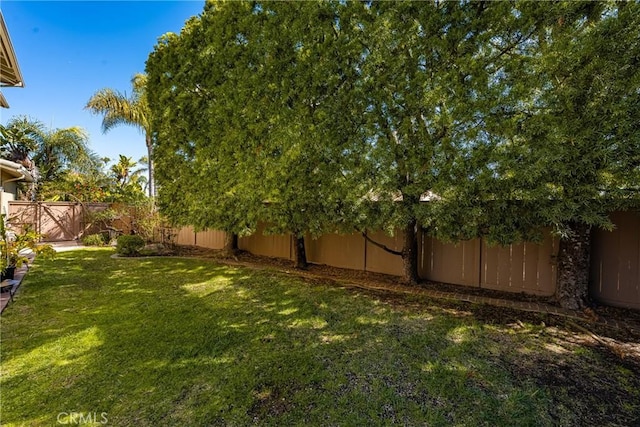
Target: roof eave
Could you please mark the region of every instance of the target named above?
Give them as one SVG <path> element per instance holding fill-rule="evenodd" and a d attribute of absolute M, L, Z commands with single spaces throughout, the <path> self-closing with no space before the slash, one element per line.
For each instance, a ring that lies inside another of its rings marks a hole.
<path fill-rule="evenodd" d="M 30 172 L 22 165 L 5 159 L 0 159 L 0 170 L 4 171 L 15 178 L 21 178 L 17 181 L 34 182 L 34 179 Z"/>
<path fill-rule="evenodd" d="M 0 91 L 0 107 L 5 108 L 9 108 L 9 105 L 6 99 L 2 93 Z"/>
<path fill-rule="evenodd" d="M 5 87 L 24 87 L 24 82 L 10 37 L 2 14 L 0 10 L 0 86 Z"/>

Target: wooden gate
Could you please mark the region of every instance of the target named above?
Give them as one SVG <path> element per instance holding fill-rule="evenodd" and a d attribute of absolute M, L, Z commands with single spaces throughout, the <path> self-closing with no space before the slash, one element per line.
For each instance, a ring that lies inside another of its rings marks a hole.
<path fill-rule="evenodd" d="M 108 208 L 108 204 L 91 204 L 89 208 L 79 203 L 67 202 L 26 202 L 16 201 L 9 203 L 9 218 L 8 223 L 11 228 L 17 231 L 22 231 L 26 229 L 32 229 L 44 236 L 42 240 L 48 242 L 54 242 L 76 240 L 80 239 L 86 232 L 90 225 L 87 221 L 86 214 L 87 209 L 93 211 Z"/>

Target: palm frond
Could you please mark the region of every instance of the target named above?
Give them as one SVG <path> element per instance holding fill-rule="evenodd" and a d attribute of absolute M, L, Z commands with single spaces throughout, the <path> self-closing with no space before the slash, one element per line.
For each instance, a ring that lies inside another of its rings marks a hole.
<path fill-rule="evenodd" d="M 138 73 L 134 75 L 131 81 L 132 87 L 132 92 L 131 96 L 108 88 L 102 89 L 95 93 L 88 102 L 85 108 L 96 114 L 103 115 L 102 129 L 104 133 L 108 132 L 113 127 L 126 124 L 134 126 L 143 131 L 145 135 L 145 141 L 150 157 L 152 150 L 152 135 L 150 112 L 146 94 L 147 75 Z M 152 159 L 149 159 L 148 165 L 149 181 L 149 192 L 152 197 L 155 193 L 153 183 L 153 166 Z"/>
<path fill-rule="evenodd" d="M 133 125 L 140 128 L 144 131 L 149 131 L 148 113 L 145 103 L 140 102 L 140 99 L 134 96 L 129 97 L 124 93 L 107 88 L 100 90 L 93 95 L 88 102 L 85 108 L 95 114 L 104 115 L 103 119 L 102 128 L 105 133 L 114 127 L 122 124 Z"/>
<path fill-rule="evenodd" d="M 116 115 L 108 114 L 104 116 L 102 124 L 102 130 L 104 134 L 113 128 L 122 125 L 129 125 L 137 128 L 144 133 L 145 128 L 137 122 L 129 118 Z"/>

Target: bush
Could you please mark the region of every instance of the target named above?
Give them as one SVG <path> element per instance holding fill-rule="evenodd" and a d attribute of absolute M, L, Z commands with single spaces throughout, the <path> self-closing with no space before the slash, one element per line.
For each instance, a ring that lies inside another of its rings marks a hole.
<path fill-rule="evenodd" d="M 161 217 L 153 201 L 144 201 L 134 205 L 128 210 L 129 212 L 131 228 L 138 234 L 148 241 L 152 241 L 154 236 L 154 232 L 161 223 Z"/>
<path fill-rule="evenodd" d="M 136 256 L 140 254 L 140 250 L 145 246 L 145 241 L 141 236 L 137 235 L 121 235 L 117 240 L 116 252 L 120 255 L 127 256 Z"/>
<path fill-rule="evenodd" d="M 102 234 L 92 234 L 90 235 L 84 236 L 82 239 L 82 243 L 86 246 L 104 246 L 107 242 L 104 235 Z"/>

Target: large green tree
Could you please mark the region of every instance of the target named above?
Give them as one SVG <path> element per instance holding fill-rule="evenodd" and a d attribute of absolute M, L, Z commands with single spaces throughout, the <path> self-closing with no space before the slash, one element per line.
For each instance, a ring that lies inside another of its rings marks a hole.
<path fill-rule="evenodd" d="M 262 215 L 274 232 L 289 233 L 293 236 L 296 267 L 306 267 L 305 235 L 317 236 L 321 234 L 352 229 L 353 202 L 364 194 L 354 174 L 365 147 L 364 138 L 358 138 L 360 119 L 358 119 L 357 99 L 353 96 L 363 49 L 355 44 L 349 27 L 355 24 L 350 18 L 353 6 L 334 2 L 296 3 L 276 2 L 264 4 L 259 12 L 261 29 L 249 41 L 256 40 L 261 62 L 256 70 L 257 77 L 252 93 L 261 93 L 258 106 L 269 124 L 258 137 L 261 145 L 256 158 L 263 173 L 257 186 L 268 203 Z"/>
<path fill-rule="evenodd" d="M 272 231 L 291 233 L 296 239 L 296 264 L 304 266 L 304 235 L 356 228 L 363 231 L 370 229 L 403 230 L 405 239 L 401 254 L 405 265 L 405 278 L 417 283 L 417 235 L 420 221 L 432 228 L 449 218 L 445 215 L 434 219 L 435 209 L 421 201 L 424 196 L 446 188 L 451 176 L 447 172 L 457 148 L 467 146 L 480 135 L 478 123 L 491 104 L 486 99 L 501 92 L 496 77 L 490 85 L 485 68 L 495 65 L 505 52 L 486 48 L 489 40 L 505 27 L 498 20 L 510 13 L 509 4 L 425 3 L 360 3 L 322 2 L 297 4 L 278 2 L 237 3 L 209 2 L 201 18 L 190 21 L 180 36 L 167 36 L 148 60 L 151 104 L 159 133 L 158 149 L 162 151 L 168 210 L 188 223 L 233 228 L 248 218 L 268 220 Z M 247 193 L 251 195 L 240 212 L 229 213 Z M 171 201 L 181 194 L 186 206 L 178 207 Z M 192 203 L 187 202 L 191 188 L 198 189 Z M 186 178 L 177 176 L 177 170 L 190 170 Z M 503 48 L 512 50 L 517 43 Z M 207 191 L 201 185 L 208 180 Z"/>
<path fill-rule="evenodd" d="M 154 172 L 153 161 L 153 144 L 150 112 L 146 95 L 147 76 L 139 73 L 132 78 L 132 91 L 131 96 L 109 88 L 101 89 L 90 98 L 85 108 L 92 112 L 103 116 L 102 127 L 104 133 L 119 125 L 130 125 L 138 128 L 144 133 L 148 156 L 148 188 L 150 198 L 155 196 Z"/>
<path fill-rule="evenodd" d="M 405 279 L 413 284 L 418 281 L 418 237 L 421 226 L 428 233 L 447 239 L 469 238 L 479 231 L 459 219 L 469 215 L 472 205 L 451 202 L 460 198 L 457 193 L 469 194 L 478 174 L 471 165 L 481 169 L 482 156 L 493 143 L 488 131 L 489 122 L 493 122 L 496 108 L 505 89 L 500 70 L 507 58 L 504 53 L 518 48 L 522 41 L 516 37 L 510 3 L 434 2 L 375 2 L 363 6 L 354 37 L 362 43 L 364 61 L 360 68 L 358 87 L 362 88 L 353 95 L 364 98 L 358 103 L 366 108 L 360 112 L 364 118 L 369 147 L 363 158 L 368 164 L 368 178 L 371 194 L 370 212 L 365 216 L 367 228 L 403 232 L 404 239 L 401 251 L 387 250 L 403 257 Z M 458 217 L 450 210 L 454 206 Z"/>
<path fill-rule="evenodd" d="M 149 103 L 154 119 L 154 131 L 157 139 L 156 150 L 156 178 L 159 185 L 158 207 L 175 225 L 190 225 L 198 229 L 214 228 L 226 231 L 232 238 L 253 228 L 258 220 L 252 217 L 261 204 L 257 193 L 253 191 L 251 183 L 257 180 L 258 171 L 251 164 L 254 144 L 251 126 L 245 126 L 245 121 L 241 114 L 235 114 L 234 108 L 247 104 L 242 92 L 234 90 L 234 85 L 239 85 L 251 77 L 250 71 L 242 67 L 244 48 L 236 39 L 236 34 L 247 27 L 241 17 L 249 15 L 249 4 L 240 2 L 219 9 L 213 3 L 206 7 L 216 11 L 188 21 L 179 36 L 171 33 L 163 37 L 147 61 Z M 229 250 L 237 248 L 237 238 L 229 241 Z M 212 20 L 217 20 L 217 25 L 207 25 Z"/>
<path fill-rule="evenodd" d="M 637 204 L 640 187 L 640 135 L 636 126 L 640 121 L 640 7 L 638 3 L 576 2 L 560 2 L 552 5 L 528 3 L 521 3 L 518 9 L 522 16 L 530 18 L 534 30 L 529 39 L 531 50 L 519 53 L 512 58 L 514 66 L 508 72 L 518 99 L 510 100 L 511 124 L 501 130 L 511 134 L 496 156 L 498 194 L 516 194 L 527 207 L 519 216 L 528 218 L 528 222 L 552 227 L 560 238 L 558 261 L 557 298 L 563 306 L 576 309 L 585 307 L 588 303 L 590 236 L 593 227 L 610 229 L 612 225 L 608 216 L 610 212 Z"/>
<path fill-rule="evenodd" d="M 337 18 L 338 3 L 270 3 L 210 2 L 200 18 L 189 21 L 179 36 L 167 35 L 150 57 L 148 63 L 150 104 L 157 119 L 158 143 L 158 178 L 161 182 L 160 205 L 173 219 L 203 228 L 217 227 L 235 234 L 254 228 L 258 219 L 269 222 L 271 232 L 290 232 L 296 239 L 296 264 L 305 267 L 304 236 L 334 230 L 341 219 L 340 208 L 345 203 L 345 169 L 341 164 L 348 160 L 350 135 L 338 132 L 345 117 L 335 105 L 344 99 L 343 90 L 351 82 L 343 65 L 344 51 L 336 45 L 341 42 Z M 173 202 L 176 196 L 180 196 L 187 206 L 177 207 Z M 308 21 L 317 23 L 309 32 Z"/>
<path fill-rule="evenodd" d="M 203 228 L 213 227 L 235 232 L 252 229 L 258 220 L 268 220 L 275 232 L 289 232 L 297 238 L 298 264 L 303 265 L 304 235 L 348 229 L 402 231 L 405 237 L 401 251 L 386 250 L 403 257 L 406 281 L 416 283 L 419 230 L 449 241 L 481 236 L 503 244 L 534 238 L 546 226 L 561 235 L 558 298 L 566 307 L 579 308 L 585 304 L 588 267 L 588 237 L 592 226 L 611 227 L 606 213 L 627 205 L 638 189 L 638 80 L 638 5 L 634 3 L 558 2 L 551 4 L 521 2 L 334 2 L 208 2 L 202 15 L 188 22 L 180 35 L 166 35 L 147 61 L 149 99 L 157 137 L 158 171 L 162 181 L 161 204 L 173 220 Z"/>

